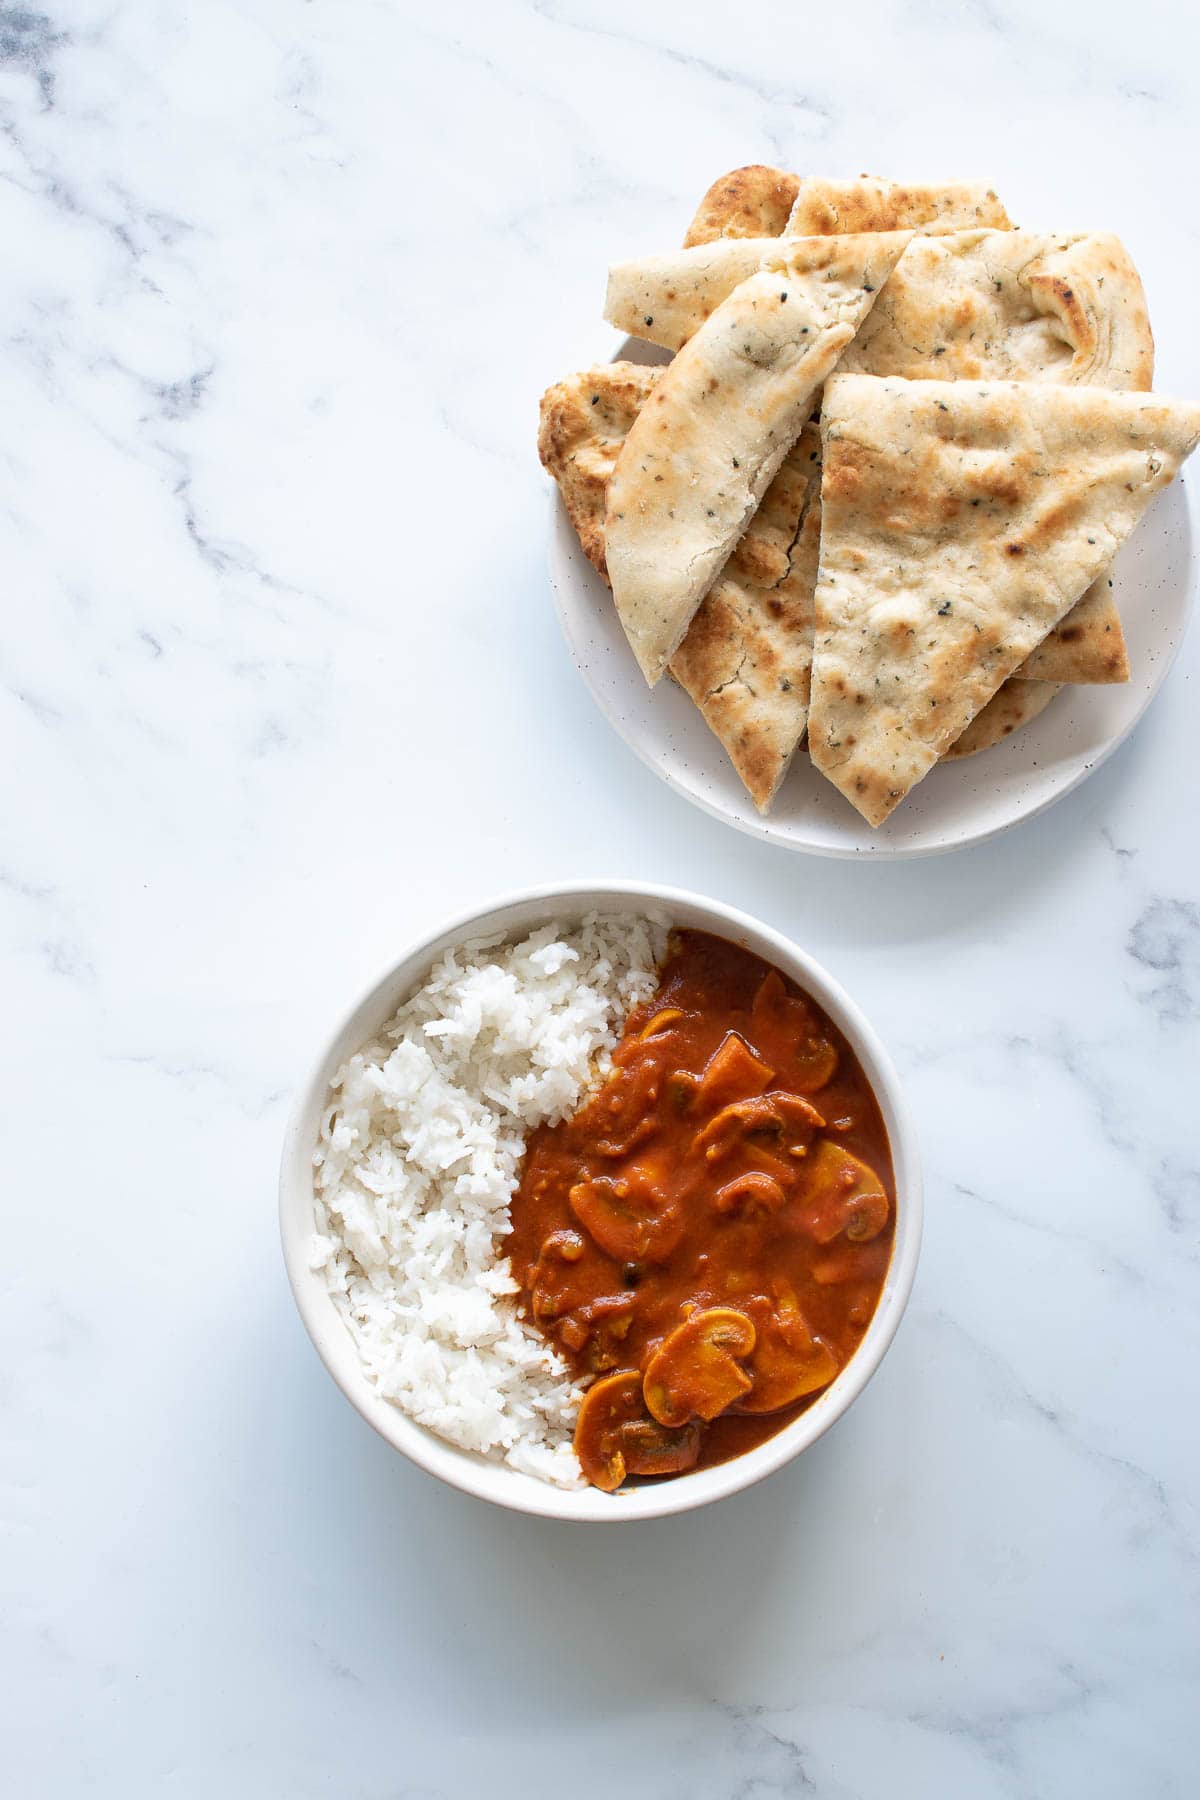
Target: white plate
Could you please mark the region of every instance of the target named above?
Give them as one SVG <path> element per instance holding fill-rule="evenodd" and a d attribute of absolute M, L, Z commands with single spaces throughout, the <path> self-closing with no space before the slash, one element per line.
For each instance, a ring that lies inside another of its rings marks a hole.
<path fill-rule="evenodd" d="M 1113 574 L 1133 675 L 1127 684 L 1065 688 L 1042 715 L 1003 744 L 973 757 L 935 767 L 882 827 L 873 831 L 800 750 L 768 816 L 760 817 L 716 739 L 684 692 L 666 677 L 654 691 L 645 685 L 615 614 L 609 591 L 585 558 L 556 491 L 549 563 L 558 613 L 572 657 L 599 706 L 632 749 L 674 789 L 728 824 L 786 848 L 829 856 L 891 858 L 925 855 L 977 843 L 1037 814 L 1072 790 L 1106 759 L 1132 731 L 1166 676 L 1184 635 L 1194 582 L 1189 511 L 1180 479 L 1157 498 L 1117 558 Z"/>

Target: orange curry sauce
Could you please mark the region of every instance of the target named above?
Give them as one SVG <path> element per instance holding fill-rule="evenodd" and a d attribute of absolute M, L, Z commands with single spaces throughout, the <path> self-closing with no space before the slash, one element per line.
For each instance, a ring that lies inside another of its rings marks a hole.
<path fill-rule="evenodd" d="M 888 1143 L 877 1103 L 847 1042 L 818 1008 L 772 966 L 729 941 L 695 931 L 675 932 L 655 997 L 630 1015 L 607 1082 L 571 1119 L 532 1133 L 512 1213 L 509 1251 L 524 1310 L 588 1386 L 574 1440 L 587 1479 L 609 1491 L 630 1475 L 672 1474 L 726 1460 L 769 1438 L 810 1405 L 856 1350 L 878 1302 L 894 1239 L 894 1185 Z"/>

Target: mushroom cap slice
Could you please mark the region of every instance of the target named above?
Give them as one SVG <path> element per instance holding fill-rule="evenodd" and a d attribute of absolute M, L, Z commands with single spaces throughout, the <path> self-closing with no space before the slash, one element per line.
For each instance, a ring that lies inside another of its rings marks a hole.
<path fill-rule="evenodd" d="M 744 1139 L 755 1134 L 771 1134 L 787 1141 L 789 1148 L 807 1145 L 815 1132 L 824 1126 L 825 1120 L 817 1110 L 799 1096 L 770 1093 L 750 1099 L 736 1102 L 725 1107 L 703 1126 L 694 1140 L 694 1148 L 703 1151 L 708 1161 L 718 1161 Z"/>
<path fill-rule="evenodd" d="M 584 1397 L 576 1423 L 573 1446 L 588 1483 L 606 1492 L 614 1492 L 628 1474 L 655 1476 L 680 1473 L 694 1466 L 700 1453 L 700 1428 L 693 1423 L 669 1430 L 645 1414 L 641 1375 L 636 1371 L 624 1371 L 595 1382 Z"/>
<path fill-rule="evenodd" d="M 841 1145 L 825 1137 L 812 1151 L 804 1164 L 804 1190 L 802 1196 L 806 1228 L 819 1244 L 829 1243 L 844 1232 L 851 1242 L 866 1242 L 884 1229 L 890 1215 L 890 1202 L 879 1176 L 867 1164 Z"/>
<path fill-rule="evenodd" d="M 839 1366 L 833 1350 L 821 1339 L 813 1338 L 811 1352 L 804 1354 L 778 1342 L 769 1333 L 760 1342 L 760 1347 L 750 1365 L 753 1384 L 751 1390 L 739 1403 L 739 1410 L 749 1414 L 767 1413 L 783 1409 L 809 1394 L 829 1385 L 838 1374 Z"/>
<path fill-rule="evenodd" d="M 713 1206 L 718 1213 L 726 1215 L 734 1214 L 741 1217 L 760 1216 L 778 1212 L 785 1204 L 786 1198 L 783 1188 L 775 1178 L 763 1171 L 747 1171 L 726 1183 L 713 1195 Z"/>
<path fill-rule="evenodd" d="M 837 1069 L 839 1059 L 837 1049 L 820 1031 L 808 1005 L 801 996 L 789 993 L 780 971 L 771 968 L 759 987 L 752 1006 L 752 1031 L 762 1033 L 771 1042 L 781 1031 L 793 1040 L 793 1061 L 788 1073 L 789 1086 L 795 1093 L 812 1094 L 827 1084 Z"/>
<path fill-rule="evenodd" d="M 614 1492 L 625 1478 L 627 1465 L 621 1442 L 623 1427 L 644 1416 L 641 1378 L 637 1371 L 624 1371 L 597 1381 L 586 1393 L 580 1407 L 574 1434 L 574 1449 L 584 1475 L 590 1484 L 606 1492 Z"/>
<path fill-rule="evenodd" d="M 777 1411 L 828 1385 L 839 1372 L 839 1362 L 831 1346 L 810 1330 L 791 1285 L 783 1280 L 774 1284 L 774 1305 L 766 1318 L 758 1318 L 756 1346 L 748 1365 L 753 1384 L 750 1392 L 739 1404 L 739 1411 L 755 1414 Z"/>
<path fill-rule="evenodd" d="M 619 1260 L 651 1263 L 665 1260 L 678 1245 L 686 1222 L 679 1206 L 627 1180 L 601 1177 L 576 1183 L 569 1191 L 569 1204 L 575 1216 L 605 1253 Z"/>
<path fill-rule="evenodd" d="M 628 1473 L 644 1476 L 656 1476 L 680 1473 L 692 1468 L 698 1460 L 701 1444 L 700 1427 L 693 1422 L 672 1431 L 649 1418 L 631 1422 L 623 1427 L 621 1434 L 621 1447 Z"/>
<path fill-rule="evenodd" d="M 646 1406 L 655 1419 L 671 1428 L 685 1425 L 693 1416 L 709 1421 L 750 1390 L 751 1380 L 738 1360 L 749 1355 L 756 1342 L 755 1326 L 745 1314 L 726 1307 L 695 1312 L 670 1334 L 646 1367 L 643 1387 Z"/>

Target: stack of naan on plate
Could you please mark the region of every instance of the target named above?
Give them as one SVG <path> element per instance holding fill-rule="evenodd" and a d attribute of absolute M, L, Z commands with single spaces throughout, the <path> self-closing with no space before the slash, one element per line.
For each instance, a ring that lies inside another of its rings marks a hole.
<path fill-rule="evenodd" d="M 812 763 L 878 826 L 937 761 L 995 745 L 1043 709 L 1064 684 L 1127 681 L 1130 668 L 1108 573 L 1115 551 L 1200 438 L 1200 407 L 1150 397 L 1154 348 L 1140 279 L 1120 241 L 1109 233 L 1034 233 L 1014 229 L 995 193 L 976 182 L 907 187 L 872 178 L 828 182 L 755 166 L 724 176 L 705 194 L 682 248 L 612 268 L 605 317 L 624 332 L 676 353 L 664 368 L 617 361 L 570 376 L 542 397 L 539 448 L 589 558 L 608 582 L 632 651 L 651 686 L 669 669 L 719 738 L 756 805 L 765 813 L 806 733 Z"/>

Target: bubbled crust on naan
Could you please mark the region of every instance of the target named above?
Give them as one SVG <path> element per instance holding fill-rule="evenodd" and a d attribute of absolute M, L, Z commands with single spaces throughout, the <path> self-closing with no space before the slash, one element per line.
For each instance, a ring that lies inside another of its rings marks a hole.
<path fill-rule="evenodd" d="M 558 486 L 572 524 L 589 561 L 606 579 L 604 519 L 608 486 L 616 460 L 635 418 L 663 370 L 619 361 L 571 376 L 547 390 L 541 400 L 538 445 L 540 460 Z"/>
<path fill-rule="evenodd" d="M 1046 681 L 1027 680 L 1014 676 L 1004 683 L 971 722 L 963 733 L 943 754 L 942 760 L 955 760 L 978 754 L 1004 741 L 1043 712 L 1061 690 L 1061 685 Z"/>
<path fill-rule="evenodd" d="M 813 640 L 813 602 L 820 537 L 819 433 L 809 425 L 780 468 L 745 536 L 699 609 L 669 668 L 727 751 L 738 774 L 760 812 L 768 810 L 805 730 Z"/>
<path fill-rule="evenodd" d="M 1141 280 L 1118 237 L 1105 233 L 1056 235 L 1009 231 L 960 231 L 946 236 L 915 236 L 843 363 L 843 372 L 918 379 L 1059 381 L 1149 392 L 1153 373 L 1153 343 Z"/>
<path fill-rule="evenodd" d="M 868 176 L 845 180 L 805 177 L 800 180 L 796 200 L 784 227 L 785 235 L 809 235 L 905 229 L 928 233 L 946 232 L 968 227 L 1011 228 L 1007 213 L 993 190 L 982 182 L 947 182 L 932 184 L 902 184 Z"/>
<path fill-rule="evenodd" d="M 823 532 L 818 583 L 809 737 L 812 759 L 872 825 L 881 824 L 1107 565 L 1155 493 L 1167 484 L 1200 437 L 1200 407 L 1099 388 L 1043 383 L 904 382 L 847 374 L 827 384 L 823 416 Z"/>
<path fill-rule="evenodd" d="M 894 233 L 782 242 L 775 262 L 736 288 L 668 366 L 630 431 L 610 481 L 605 526 L 607 565 L 619 618 L 647 682 L 654 686 L 682 640 L 697 608 L 737 543 L 786 454 L 803 429 L 815 393 L 834 368 L 908 241 L 908 233 Z"/>
<path fill-rule="evenodd" d="M 798 176 L 763 165 L 750 165 L 721 176 L 706 192 L 694 216 L 684 241 L 686 246 L 708 243 L 718 238 L 782 236 L 800 185 Z"/>

